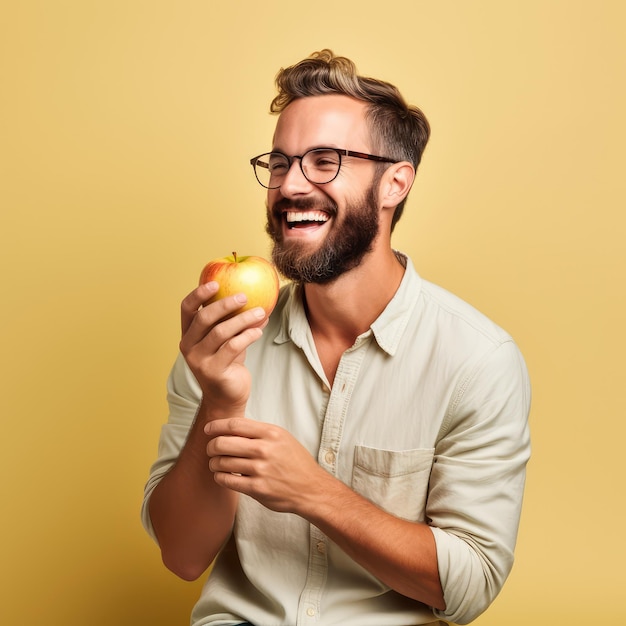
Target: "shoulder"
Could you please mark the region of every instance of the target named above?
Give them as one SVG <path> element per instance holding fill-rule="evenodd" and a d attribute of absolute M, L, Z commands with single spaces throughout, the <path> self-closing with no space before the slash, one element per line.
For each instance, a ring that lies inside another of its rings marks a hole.
<path fill-rule="evenodd" d="M 420 294 L 420 311 L 423 322 L 436 324 L 448 332 L 470 335 L 481 338 L 486 342 L 498 344 L 512 340 L 510 334 L 478 309 L 461 298 L 440 286 L 422 279 Z"/>
<path fill-rule="evenodd" d="M 497 324 L 471 304 L 444 288 L 423 278 L 416 270 L 410 258 L 405 255 L 400 255 L 406 268 L 404 279 L 394 299 L 393 310 L 395 316 L 408 314 L 412 320 L 414 329 L 424 335 L 425 330 L 430 337 L 442 336 L 457 339 L 461 336 L 472 337 L 476 340 L 481 339 L 488 343 L 500 343 L 511 339 L 510 335 Z"/>
<path fill-rule="evenodd" d="M 503 328 L 468 302 L 440 286 L 421 278 L 406 343 L 410 345 L 438 367 L 453 375 L 455 379 L 468 381 L 477 375 L 498 378 L 502 376 L 512 377 L 520 382 L 527 378 L 526 366 L 520 350 L 512 336 Z"/>

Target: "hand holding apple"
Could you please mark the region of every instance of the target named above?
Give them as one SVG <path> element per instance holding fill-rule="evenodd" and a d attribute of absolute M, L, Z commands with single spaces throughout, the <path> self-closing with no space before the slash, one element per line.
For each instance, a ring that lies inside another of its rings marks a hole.
<path fill-rule="evenodd" d="M 215 259 L 206 264 L 201 273 L 199 284 L 215 281 L 220 285 L 217 293 L 208 301 L 210 303 L 230 295 L 238 293 L 244 293 L 248 300 L 246 304 L 234 314 L 257 307 L 263 307 L 268 317 L 276 304 L 279 291 L 279 281 L 277 272 L 271 263 L 259 256 L 238 256 L 234 251 L 231 256 Z"/>

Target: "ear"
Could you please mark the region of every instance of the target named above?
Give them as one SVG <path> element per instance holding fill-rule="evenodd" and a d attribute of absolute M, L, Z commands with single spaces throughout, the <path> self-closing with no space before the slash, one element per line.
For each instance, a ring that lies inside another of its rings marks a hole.
<path fill-rule="evenodd" d="M 415 170 L 411 164 L 405 160 L 391 165 L 383 174 L 379 188 L 381 206 L 384 208 L 395 208 L 408 194 L 415 178 Z"/>

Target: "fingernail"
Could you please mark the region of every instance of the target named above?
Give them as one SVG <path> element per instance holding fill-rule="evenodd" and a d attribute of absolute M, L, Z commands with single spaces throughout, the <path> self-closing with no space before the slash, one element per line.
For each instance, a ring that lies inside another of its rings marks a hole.
<path fill-rule="evenodd" d="M 237 303 L 244 304 L 247 302 L 247 298 L 245 294 L 241 293 L 235 295 L 234 298 Z"/>
<path fill-rule="evenodd" d="M 257 318 L 262 319 L 265 315 L 265 310 L 261 307 L 257 307 L 253 309 L 252 308 L 252 312 Z"/>

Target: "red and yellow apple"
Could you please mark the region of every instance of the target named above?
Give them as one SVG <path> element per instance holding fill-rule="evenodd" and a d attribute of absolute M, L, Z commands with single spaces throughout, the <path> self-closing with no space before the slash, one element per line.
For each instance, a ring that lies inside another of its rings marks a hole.
<path fill-rule="evenodd" d="M 244 306 L 232 315 L 257 307 L 262 307 L 268 316 L 276 305 L 279 291 L 279 278 L 274 266 L 264 258 L 256 256 L 238 256 L 234 251 L 231 256 L 215 259 L 206 264 L 201 273 L 199 285 L 215 280 L 220 286 L 216 294 L 210 299 L 209 303 L 237 293 L 244 293 L 248 300 Z"/>

